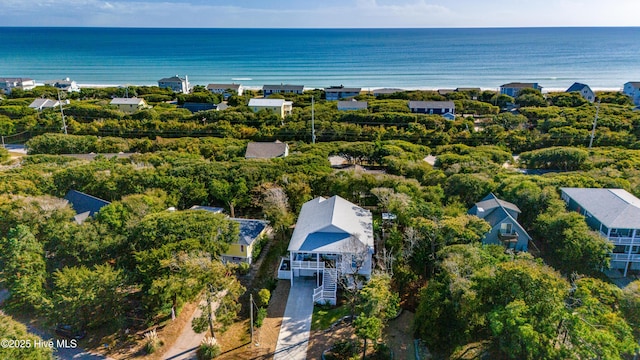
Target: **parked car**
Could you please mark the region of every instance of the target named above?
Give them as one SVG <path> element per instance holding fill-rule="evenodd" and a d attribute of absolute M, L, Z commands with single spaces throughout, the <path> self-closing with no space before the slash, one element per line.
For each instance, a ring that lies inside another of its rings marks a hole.
<path fill-rule="evenodd" d="M 73 326 L 66 324 L 57 324 L 55 330 L 56 334 L 66 338 L 79 340 L 84 338 L 86 335 L 86 331 L 82 330 L 78 330 L 73 327 Z"/>

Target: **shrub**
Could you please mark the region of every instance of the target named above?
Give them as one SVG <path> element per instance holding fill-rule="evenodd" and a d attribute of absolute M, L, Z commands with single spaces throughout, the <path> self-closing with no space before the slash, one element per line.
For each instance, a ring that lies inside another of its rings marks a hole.
<path fill-rule="evenodd" d="M 154 329 L 144 334 L 145 339 L 145 343 L 144 348 L 147 354 L 151 354 L 155 352 L 158 348 L 162 346 L 163 344 L 162 340 L 158 337 L 156 330 Z"/>
<path fill-rule="evenodd" d="M 258 292 L 257 301 L 258 299 L 258 305 L 261 307 L 267 307 L 270 300 L 271 293 L 268 289 L 264 288 Z"/>
<path fill-rule="evenodd" d="M 197 358 L 200 360 L 210 360 L 215 358 L 220 355 L 221 351 L 220 347 L 217 343 L 216 339 L 211 337 L 205 337 L 202 342 L 197 352 Z"/>
<path fill-rule="evenodd" d="M 255 321 L 255 325 L 258 329 L 259 328 L 262 326 L 263 322 L 267 315 L 267 309 L 263 307 L 262 307 L 258 309 L 257 314 Z"/>
<path fill-rule="evenodd" d="M 238 266 L 238 273 L 241 275 L 245 275 L 249 273 L 250 269 L 250 264 L 245 262 L 241 262 Z"/>

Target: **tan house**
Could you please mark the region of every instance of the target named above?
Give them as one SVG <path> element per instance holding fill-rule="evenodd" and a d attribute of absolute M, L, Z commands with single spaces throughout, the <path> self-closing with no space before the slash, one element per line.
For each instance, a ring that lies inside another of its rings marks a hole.
<path fill-rule="evenodd" d="M 109 103 L 117 108 L 121 111 L 129 114 L 149 107 L 143 98 L 115 98 Z"/>

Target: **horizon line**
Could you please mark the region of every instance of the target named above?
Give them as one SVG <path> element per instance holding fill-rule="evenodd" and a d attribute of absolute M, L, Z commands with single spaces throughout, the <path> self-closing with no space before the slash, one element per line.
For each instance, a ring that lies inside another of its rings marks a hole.
<path fill-rule="evenodd" d="M 183 30 L 203 29 L 206 30 L 413 30 L 446 29 L 453 30 L 458 29 L 462 30 L 469 29 L 562 29 L 591 29 L 598 28 L 621 29 L 640 28 L 638 25 L 626 26 L 590 25 L 592 26 L 582 25 L 578 26 L 572 25 L 532 26 L 477 26 L 461 27 L 457 26 L 447 27 L 172 27 L 150 26 L 51 26 L 29 25 L 9 25 L 11 26 L 0 25 L 0 28 L 39 28 L 48 29 L 52 28 L 69 29 L 80 29 L 84 28 L 103 29 L 160 29 Z"/>

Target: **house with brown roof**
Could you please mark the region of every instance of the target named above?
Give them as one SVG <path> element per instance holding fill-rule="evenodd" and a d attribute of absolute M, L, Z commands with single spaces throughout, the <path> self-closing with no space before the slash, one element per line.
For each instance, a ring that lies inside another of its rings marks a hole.
<path fill-rule="evenodd" d="M 250 142 L 247 146 L 245 157 L 247 159 L 268 159 L 273 158 L 284 157 L 288 156 L 289 152 L 289 148 L 287 144 L 277 140 L 274 142 Z"/>

